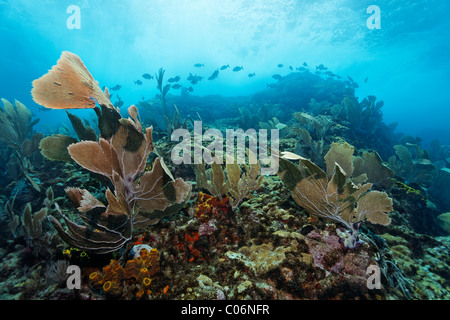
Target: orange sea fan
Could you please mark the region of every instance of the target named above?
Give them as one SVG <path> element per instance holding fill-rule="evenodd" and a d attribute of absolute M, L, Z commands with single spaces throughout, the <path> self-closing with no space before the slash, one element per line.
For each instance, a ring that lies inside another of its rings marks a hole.
<path fill-rule="evenodd" d="M 100 137 L 99 141 L 83 141 L 69 145 L 68 150 L 70 156 L 82 167 L 95 173 L 108 177 L 112 182 L 114 171 L 122 175 L 122 169 L 115 149 L 110 142 Z"/>
<path fill-rule="evenodd" d="M 93 77 L 79 57 L 71 52 L 63 51 L 57 63 L 49 72 L 38 79 L 32 82 L 33 86 L 31 93 L 35 102 L 47 108 L 58 109 L 94 108 L 96 103 L 113 108 L 109 98 L 109 93 L 101 90 L 98 83 Z"/>

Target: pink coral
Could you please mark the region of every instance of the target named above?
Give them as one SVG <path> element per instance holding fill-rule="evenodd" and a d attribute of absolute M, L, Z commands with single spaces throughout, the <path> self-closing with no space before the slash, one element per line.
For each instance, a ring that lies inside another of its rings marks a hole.
<path fill-rule="evenodd" d="M 206 235 L 210 235 L 216 231 L 217 229 L 216 225 L 215 224 L 216 221 L 213 219 L 201 224 L 199 227 L 199 235 L 202 236 Z"/>
<path fill-rule="evenodd" d="M 339 236 L 332 232 L 326 230 L 321 232 L 317 230 L 313 230 L 307 236 L 305 240 L 313 257 L 314 264 L 318 267 L 326 271 L 336 273 L 341 273 L 361 277 L 365 277 L 365 273 L 368 266 L 373 263 L 370 258 L 367 251 L 363 247 L 358 252 L 354 252 L 346 250 L 342 240 Z"/>

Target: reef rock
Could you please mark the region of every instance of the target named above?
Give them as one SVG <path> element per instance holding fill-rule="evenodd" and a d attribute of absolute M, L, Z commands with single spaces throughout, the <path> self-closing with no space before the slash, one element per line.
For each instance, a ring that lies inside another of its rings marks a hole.
<path fill-rule="evenodd" d="M 272 243 L 267 243 L 259 245 L 246 246 L 242 247 L 237 252 L 227 251 L 226 256 L 230 259 L 235 259 L 242 262 L 258 276 L 276 268 L 281 265 L 286 258 L 286 252 L 297 251 L 298 244 L 299 243 L 294 239 L 289 247 L 280 246 L 275 248 Z"/>

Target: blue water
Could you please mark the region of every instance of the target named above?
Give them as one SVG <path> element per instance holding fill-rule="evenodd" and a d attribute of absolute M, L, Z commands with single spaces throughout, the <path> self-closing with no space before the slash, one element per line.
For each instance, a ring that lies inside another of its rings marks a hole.
<path fill-rule="evenodd" d="M 203 81 L 195 87 L 195 94 L 247 95 L 265 88 L 274 73 L 289 74 L 288 66 L 299 67 L 305 62 L 312 67 L 322 64 L 343 77 L 350 76 L 360 85 L 355 94 L 361 99 L 370 94 L 385 102 L 383 110 L 385 123 L 398 122 L 397 132 L 420 136 L 426 142 L 438 137 L 444 143 L 450 143 L 450 93 L 449 86 L 450 64 L 450 21 L 448 17 L 450 2 L 441 0 L 402 1 L 356 0 L 319 1 L 265 0 L 239 1 L 235 0 L 171 1 L 164 0 L 98 1 L 59 1 L 1 0 L 0 5 L 0 96 L 11 101 L 18 99 L 30 108 L 41 120 L 36 129 L 45 130 L 45 125 L 56 126 L 67 119 L 63 111 L 42 112 L 30 97 L 31 82 L 47 72 L 65 49 L 80 56 L 101 87 L 122 84 L 119 94 L 127 107 L 141 99 L 153 97 L 157 92 L 154 82 L 145 82 L 139 87 L 134 82 L 144 73 L 154 74 L 161 66 L 166 70 L 166 77 L 181 75 L 183 79 L 191 72 L 207 77 L 221 65 L 245 66 L 242 72 L 222 72 L 215 81 Z M 377 5 L 381 10 L 381 29 L 368 29 L 366 22 L 371 14 L 366 12 L 369 5 Z M 72 13 L 66 10 L 71 4 L 80 7 L 80 29 L 69 29 L 66 24 Z M 205 64 L 202 68 L 192 67 L 196 63 Z M 250 79 L 247 74 L 254 72 L 256 76 Z"/>

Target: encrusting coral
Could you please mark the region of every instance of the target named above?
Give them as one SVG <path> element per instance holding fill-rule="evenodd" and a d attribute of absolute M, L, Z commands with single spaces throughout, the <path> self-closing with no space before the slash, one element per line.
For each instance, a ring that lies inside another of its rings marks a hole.
<path fill-rule="evenodd" d="M 109 100 L 107 92 L 103 93 L 82 62 L 76 55 L 64 51 L 58 63 L 47 75 L 33 82 L 33 99 L 51 108 L 97 108 L 96 112 L 99 117 L 99 124 L 105 129 L 98 141 L 83 141 L 69 145 L 67 149 L 71 158 L 85 169 L 108 178 L 114 186 L 114 191 L 107 189 L 104 195 L 108 202 L 107 206 L 97 199 L 88 190 L 76 188 L 66 188 L 66 193 L 80 212 L 87 226 L 82 226 L 70 221 L 68 217 L 62 215 L 68 227 L 66 232 L 56 217 L 50 217 L 53 224 L 64 241 L 73 246 L 98 253 L 106 253 L 118 250 L 131 240 L 133 227 L 144 227 L 158 222 L 160 218 L 177 212 L 190 197 L 191 184 L 179 179 L 174 179 L 161 158 L 156 158 L 151 171 L 145 171 L 147 159 L 154 148 L 152 141 L 152 127 L 143 130 L 134 105 L 127 110 L 131 118 L 122 118 L 118 110 L 114 108 Z M 102 106 L 102 114 L 95 105 L 95 100 Z M 65 99 L 69 99 L 69 104 L 64 104 Z M 104 123 L 109 119 L 112 123 Z"/>
<path fill-rule="evenodd" d="M 139 256 L 126 262 L 124 267 L 116 260 L 111 260 L 109 264 L 105 266 L 100 270 L 89 273 L 89 284 L 98 291 L 102 291 L 107 298 L 114 299 L 120 298 L 125 293 L 132 294 L 139 299 L 152 293 L 150 288 L 153 278 L 159 271 L 159 251 L 154 248 L 149 251 L 145 248 L 140 251 Z"/>
<path fill-rule="evenodd" d="M 227 196 L 220 200 L 216 197 L 207 194 L 200 191 L 198 194 L 198 203 L 197 207 L 195 211 L 195 217 L 203 222 L 208 221 L 213 213 L 213 211 L 217 208 L 225 209 L 229 201 L 229 199 Z"/>
<path fill-rule="evenodd" d="M 309 160 L 292 153 L 284 152 L 280 158 L 280 164 L 279 176 L 290 191 L 295 202 L 301 206 L 310 214 L 329 219 L 341 223 L 351 230 L 351 236 L 347 243 L 347 247 L 354 248 L 358 243 L 359 225 L 365 219 L 373 223 L 384 225 L 390 224 L 391 220 L 386 213 L 393 211 L 392 200 L 385 192 L 375 191 L 369 191 L 373 185 L 369 183 L 355 185 L 350 179 L 339 163 L 333 160 L 334 170 L 330 177 L 319 167 Z M 287 159 L 300 161 L 298 167 Z M 326 168 L 331 168 L 328 162 Z"/>

